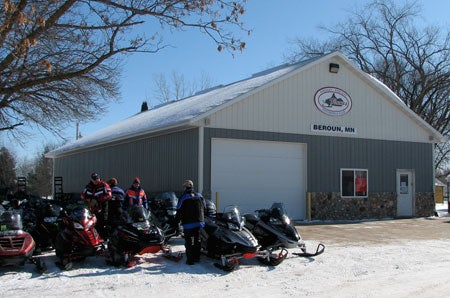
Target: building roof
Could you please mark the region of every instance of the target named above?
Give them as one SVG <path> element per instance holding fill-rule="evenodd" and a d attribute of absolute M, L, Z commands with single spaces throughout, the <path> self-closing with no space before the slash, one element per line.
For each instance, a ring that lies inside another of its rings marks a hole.
<path fill-rule="evenodd" d="M 292 64 L 285 64 L 255 74 L 249 78 L 226 85 L 222 85 L 199 92 L 192 96 L 183 99 L 158 106 L 130 117 L 56 149 L 46 154 L 46 156 L 52 158 L 86 149 L 92 147 L 138 137 L 143 135 L 192 125 L 197 121 L 246 97 L 250 94 L 306 69 L 331 58 L 338 58 L 362 76 L 376 88 L 380 89 L 395 104 L 404 109 L 411 118 L 431 133 L 437 141 L 441 141 L 444 137 L 405 105 L 403 101 L 381 82 L 357 68 L 340 52 L 335 52 Z"/>

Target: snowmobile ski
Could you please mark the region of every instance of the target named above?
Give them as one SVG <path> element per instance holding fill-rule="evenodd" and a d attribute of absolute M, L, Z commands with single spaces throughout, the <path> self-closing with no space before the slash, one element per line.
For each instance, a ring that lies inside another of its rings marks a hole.
<path fill-rule="evenodd" d="M 218 268 L 227 272 L 231 272 L 239 268 L 239 262 L 237 257 L 233 257 L 221 256 L 220 263 L 214 263 L 214 266 Z"/>
<path fill-rule="evenodd" d="M 325 249 L 325 247 L 323 244 L 319 243 L 317 247 L 315 252 L 314 253 L 310 253 L 305 250 L 307 249 L 303 247 L 302 249 L 302 253 L 291 253 L 294 255 L 301 257 L 312 257 L 317 256 L 323 253 Z"/>
<path fill-rule="evenodd" d="M 60 270 L 71 270 L 73 267 L 73 262 L 68 261 L 66 262 L 56 261 L 55 264 L 59 269 L 60 267 Z"/>
<path fill-rule="evenodd" d="M 35 271 L 40 274 L 41 274 L 47 271 L 47 267 L 45 263 L 46 262 L 41 262 L 41 259 L 38 257 L 31 257 L 29 260 L 31 263 L 35 265 Z"/>
<path fill-rule="evenodd" d="M 183 253 L 179 252 L 177 253 L 173 253 L 171 248 L 168 246 L 162 246 L 163 256 L 168 259 L 172 261 L 179 262 L 183 257 Z"/>
<path fill-rule="evenodd" d="M 267 257 L 261 257 L 257 259 L 262 263 L 266 265 L 272 266 L 276 266 L 280 264 L 285 260 L 288 255 L 288 253 L 287 249 L 283 248 L 282 247 L 278 253 L 271 252 Z"/>

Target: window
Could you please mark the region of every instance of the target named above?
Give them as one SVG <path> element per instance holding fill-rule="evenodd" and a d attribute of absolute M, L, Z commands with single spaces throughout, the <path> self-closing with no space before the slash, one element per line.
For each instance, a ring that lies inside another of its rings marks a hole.
<path fill-rule="evenodd" d="M 363 169 L 341 169 L 341 197 L 367 197 L 368 191 L 368 171 Z"/>
<path fill-rule="evenodd" d="M 408 185 L 409 183 L 408 178 L 408 174 L 400 174 L 400 194 L 408 194 Z"/>

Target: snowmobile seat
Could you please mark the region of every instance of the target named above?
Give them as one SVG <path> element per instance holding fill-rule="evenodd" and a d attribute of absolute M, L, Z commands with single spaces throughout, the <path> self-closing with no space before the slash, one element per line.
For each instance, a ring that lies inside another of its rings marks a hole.
<path fill-rule="evenodd" d="M 259 220 L 258 216 L 254 214 L 246 214 L 244 215 L 246 222 L 247 222 L 253 225 L 257 223 Z"/>
<path fill-rule="evenodd" d="M 219 227 L 218 225 L 212 222 L 206 222 L 205 225 L 204 230 L 205 228 L 206 233 L 209 235 L 211 235 L 215 233 Z"/>

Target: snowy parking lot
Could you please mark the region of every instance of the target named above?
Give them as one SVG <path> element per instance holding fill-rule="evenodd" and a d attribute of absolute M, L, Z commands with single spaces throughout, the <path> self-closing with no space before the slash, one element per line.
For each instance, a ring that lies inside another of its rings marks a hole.
<path fill-rule="evenodd" d="M 158 253 L 143 255 L 139 264 L 132 268 L 118 268 L 107 265 L 103 258 L 89 258 L 69 271 L 62 271 L 54 265 L 55 257 L 51 251 L 42 257 L 48 267 L 48 271 L 41 275 L 34 272 L 31 263 L 17 269 L 0 268 L 0 297 L 146 297 L 156 295 L 160 297 L 303 297 L 428 297 L 445 296 L 450 290 L 450 218 L 446 211 L 447 205 L 438 206 L 439 217 L 398 220 L 369 221 L 348 223 L 320 223 L 300 225 L 298 227 L 309 249 L 313 249 L 320 241 L 327 247 L 322 255 L 312 258 L 300 258 L 290 254 L 284 262 L 276 267 L 261 265 L 255 260 L 244 260 L 238 270 L 228 273 L 216 268 L 212 259 L 203 257 L 200 263 L 193 266 L 186 265 L 183 260 L 178 263 L 168 260 Z M 173 251 L 184 251 L 183 239 L 177 238 L 172 241 Z"/>

